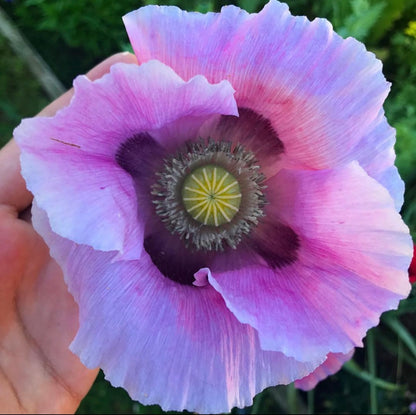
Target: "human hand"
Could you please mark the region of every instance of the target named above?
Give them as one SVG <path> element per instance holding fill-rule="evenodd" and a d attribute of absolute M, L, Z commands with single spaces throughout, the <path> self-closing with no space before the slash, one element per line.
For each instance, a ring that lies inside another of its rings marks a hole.
<path fill-rule="evenodd" d="M 93 383 L 98 371 L 87 369 L 68 348 L 78 328 L 78 309 L 64 282 L 62 272 L 56 263 L 49 255 L 48 247 L 34 230 L 30 222 L 29 208 L 32 198 L 20 174 L 19 149 L 12 139 L 0 152 L 0 413 L 70 413 L 75 411 Z M 134 55 L 123 53 L 112 56 L 91 70 L 87 75 L 91 79 L 97 79 L 110 70 L 110 66 L 116 62 L 137 63 Z M 73 93 L 70 89 L 38 114 L 45 116 L 52 116 L 61 108 L 68 104 Z"/>

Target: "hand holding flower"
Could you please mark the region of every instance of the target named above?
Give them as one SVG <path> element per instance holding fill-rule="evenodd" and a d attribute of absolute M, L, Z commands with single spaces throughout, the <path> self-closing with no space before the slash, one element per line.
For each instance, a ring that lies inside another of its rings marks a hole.
<path fill-rule="evenodd" d="M 78 328 L 78 308 L 64 282 L 61 269 L 49 255 L 48 247 L 32 227 L 28 208 L 32 199 L 20 174 L 19 151 L 16 144 L 12 139 L 0 152 L 0 369 L 0 413 L 70 413 L 75 411 L 96 377 L 97 369 L 87 369 L 68 348 Z M 134 55 L 118 54 L 101 63 L 86 75 L 91 79 L 99 78 L 108 71 L 110 66 L 116 62 L 135 62 Z M 39 115 L 52 116 L 61 108 L 68 104 L 73 94 L 72 89 L 43 110 Z"/>
<path fill-rule="evenodd" d="M 126 28 L 140 65 L 114 64 L 109 73 L 94 82 L 81 76 L 74 81 L 75 95 L 70 105 L 53 117 L 24 120 L 14 133 L 22 152 L 22 174 L 35 197 L 32 222 L 50 248 L 80 309 L 79 329 L 70 347 L 88 368 L 101 367 L 113 385 L 126 387 L 132 398 L 146 404 L 160 403 L 161 408 L 213 413 L 250 405 L 254 395 L 268 386 L 296 382 L 297 387 L 309 389 L 330 373 L 334 373 L 362 342 L 367 330 L 378 323 L 381 312 L 395 307 L 410 291 L 407 272 L 412 250 L 409 232 L 398 214 L 403 201 L 403 184 L 394 165 L 394 132 L 385 119 L 382 106 L 389 89 L 379 61 L 357 41 L 336 36 L 327 20 L 291 16 L 286 5 L 271 0 L 260 13 L 251 15 L 234 6 L 224 7 L 220 13 L 186 13 L 174 7 L 145 7 L 124 17 Z"/>

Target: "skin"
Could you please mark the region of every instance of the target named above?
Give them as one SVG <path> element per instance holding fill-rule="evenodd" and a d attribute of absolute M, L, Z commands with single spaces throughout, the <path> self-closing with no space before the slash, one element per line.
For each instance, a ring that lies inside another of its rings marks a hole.
<path fill-rule="evenodd" d="M 12 139 L 0 152 L 0 413 L 74 413 L 89 390 L 96 377 L 98 369 L 87 369 L 68 348 L 78 329 L 78 308 L 72 297 L 68 292 L 60 268 L 49 255 L 48 248 L 30 224 L 30 206 L 32 198 L 20 173 L 19 148 Z M 121 53 L 109 58 L 92 69 L 87 75 L 92 80 L 97 79 L 109 71 L 110 66 L 117 62 L 138 63 L 133 54 Z M 73 94 L 72 88 L 41 111 L 38 115 L 51 116 L 59 109 L 68 105 Z"/>

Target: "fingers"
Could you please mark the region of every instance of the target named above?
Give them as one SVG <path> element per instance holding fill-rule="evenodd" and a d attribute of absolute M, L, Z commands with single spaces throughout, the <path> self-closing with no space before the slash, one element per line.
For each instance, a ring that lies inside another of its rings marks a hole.
<path fill-rule="evenodd" d="M 0 150 L 0 204 L 11 206 L 18 211 L 24 210 L 31 202 L 33 198 L 31 194 L 26 188 L 25 182 L 20 173 L 20 162 L 19 160 L 20 152 L 16 143 L 12 138 L 9 143 Z M 108 58 L 89 71 L 86 75 L 89 79 L 94 80 L 99 78 L 109 71 L 111 66 L 117 62 L 132 63 L 138 63 L 134 55 L 127 52 L 116 54 Z M 68 105 L 73 95 L 73 87 L 41 111 L 37 116 L 52 116 L 60 109 Z"/>
<path fill-rule="evenodd" d="M 14 140 L 11 140 L 0 152 L 0 205 L 4 205 L 11 206 L 18 211 L 21 211 L 31 203 L 32 196 L 26 188 L 26 185 L 20 173 L 20 165 L 19 158 L 20 152 L 18 147 Z"/>
<path fill-rule="evenodd" d="M 89 79 L 94 80 L 102 77 L 104 74 L 109 72 L 110 68 L 113 64 L 121 62 L 125 63 L 129 63 L 138 64 L 137 58 L 132 54 L 128 52 L 122 52 L 111 56 L 102 62 L 92 69 L 86 74 Z"/>

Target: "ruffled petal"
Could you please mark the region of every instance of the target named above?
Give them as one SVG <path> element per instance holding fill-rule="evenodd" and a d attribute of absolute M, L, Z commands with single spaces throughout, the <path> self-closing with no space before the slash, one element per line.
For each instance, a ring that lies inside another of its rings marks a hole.
<path fill-rule="evenodd" d="M 49 126 L 44 127 L 37 119 L 33 119 L 32 126 L 26 125 L 28 131 L 15 131 L 22 149 L 21 159 L 22 173 L 28 188 L 35 196 L 39 204 L 47 209 L 53 228 L 61 234 L 70 237 L 76 242 L 89 244 L 97 249 L 106 251 L 115 250 L 125 253 L 126 257 L 139 255 L 141 250 L 140 242 L 143 238 L 144 224 L 136 218 L 137 208 L 131 187 L 131 179 L 112 160 L 100 158 L 83 152 L 77 146 L 68 150 L 65 145 L 56 142 L 56 149 L 52 145 L 45 149 L 35 147 L 38 137 L 48 137 Z M 26 147 L 21 140 L 33 138 L 33 142 Z"/>
<path fill-rule="evenodd" d="M 233 6 L 224 7 L 219 14 L 188 13 L 174 7 L 146 6 L 123 17 L 132 44 L 139 61 L 144 62 L 156 58 L 169 65 L 186 80 L 197 74 L 204 74 L 212 83 L 227 78 L 236 90 L 236 99 L 239 107 L 250 108 L 269 120 L 286 150 L 288 165 L 311 169 L 325 169 L 362 158 L 377 158 L 377 152 L 393 151 L 394 140 L 389 135 L 379 136 L 381 107 L 390 88 L 381 71 L 381 62 L 359 42 L 351 38 L 343 39 L 334 32 L 330 23 L 324 19 L 316 19 L 310 23 L 305 17 L 291 16 L 285 4 L 271 0 L 259 14 L 249 14 Z M 391 157 L 381 161 L 381 165 L 368 166 L 368 173 L 377 179 L 383 176 L 383 184 L 397 181 L 397 174 L 388 168 L 394 163 Z M 402 197 L 392 189 L 392 197 Z M 388 178 L 389 173 L 395 175 L 393 180 Z M 380 141 L 374 147 L 374 137 Z M 396 205 L 402 204 L 399 198 Z"/>
<path fill-rule="evenodd" d="M 374 178 L 387 189 L 395 202 L 396 209 L 400 212 L 404 199 L 404 183 L 399 174 L 397 169 L 394 165 L 395 157 L 394 146 L 396 138 L 394 129 L 388 123 L 385 117 L 383 109 L 378 116 L 373 129 L 366 135 L 362 141 L 358 143 L 354 151 L 356 159 L 369 175 Z"/>
<path fill-rule="evenodd" d="M 373 283 L 402 295 L 407 295 L 409 288 L 405 278 L 402 278 L 402 271 L 407 269 L 412 255 L 412 241 L 408 228 L 395 210 L 394 202 L 389 193 L 375 180 L 370 177 L 358 163 L 353 162 L 342 168 L 334 170 L 310 172 L 285 170 L 267 182 L 269 189 L 268 195 L 270 204 L 283 220 L 291 226 L 295 232 L 315 250 L 324 249 L 336 258 L 336 263 L 344 266 L 356 273 L 363 276 Z"/>
<path fill-rule="evenodd" d="M 392 200 L 385 188 L 368 176 L 356 162 L 339 169 L 313 172 L 286 170 L 281 172 L 268 182 L 270 206 L 295 233 L 300 240 L 295 262 L 287 266 L 276 266 L 259 263 L 238 269 L 225 271 L 212 264 L 208 278 L 211 285 L 222 295 L 228 307 L 240 321 L 257 329 L 263 349 L 279 351 L 300 361 L 319 359 L 329 353 L 348 353 L 353 347 L 362 345 L 362 339 L 368 329 L 378 324 L 380 314 L 387 309 L 396 308 L 400 300 L 408 295 L 410 288 L 407 275 L 407 270 L 412 254 L 412 242 L 407 228 L 396 211 Z M 279 254 L 279 246 L 274 235 L 264 234 L 264 244 L 277 249 Z"/>
<path fill-rule="evenodd" d="M 256 331 L 248 325 L 240 324 L 229 311 L 220 295 L 209 286 L 203 287 L 182 286 L 163 277 L 145 254 L 139 261 L 120 261 L 112 263 L 113 253 L 97 252 L 86 246 L 77 245 L 52 233 L 45 212 L 33 205 L 33 222 L 36 229 L 44 238 L 51 248 L 51 254 L 63 268 L 66 281 L 79 306 L 80 329 L 71 347 L 87 367 L 102 367 L 107 377 L 114 386 L 123 386 L 133 398 L 145 404 L 160 404 L 164 410 L 179 410 L 186 409 L 203 413 L 229 412 L 233 406 L 243 407 L 252 404 L 252 397 L 266 387 L 277 384 L 287 384 L 312 372 L 322 361 L 300 363 L 277 352 L 261 351 Z"/>
<path fill-rule="evenodd" d="M 24 120 L 14 133 L 15 138 L 22 150 L 22 171 L 28 187 L 41 207 L 47 211 L 53 230 L 62 236 L 102 251 L 118 251 L 123 259 L 139 258 L 143 244 L 144 224 L 136 198 L 135 186 L 131 176 L 118 165 L 116 155 L 122 143 L 142 132 L 153 130 L 155 135 L 168 140 L 159 130 L 167 129 L 173 123 L 181 125 L 178 120 L 184 121 L 183 136 L 188 138 L 191 118 L 194 131 L 213 114 L 238 114 L 231 85 L 226 81 L 211 86 L 204 77 L 198 76 L 186 82 L 161 62 L 153 61 L 140 66 L 124 64 L 115 64 L 109 73 L 93 83 L 82 75 L 74 81 L 75 95 L 69 106 L 60 111 L 52 118 L 40 117 Z M 178 125 L 175 131 L 177 137 L 182 137 Z"/>
<path fill-rule="evenodd" d="M 346 354 L 336 353 L 332 353 L 328 354 L 327 358 L 323 364 L 321 365 L 310 374 L 306 377 L 295 381 L 295 386 L 300 389 L 307 391 L 313 389 L 320 381 L 337 372 L 341 369 L 344 363 L 351 359 L 354 353 L 354 349 Z"/>

